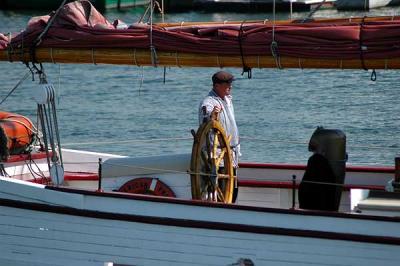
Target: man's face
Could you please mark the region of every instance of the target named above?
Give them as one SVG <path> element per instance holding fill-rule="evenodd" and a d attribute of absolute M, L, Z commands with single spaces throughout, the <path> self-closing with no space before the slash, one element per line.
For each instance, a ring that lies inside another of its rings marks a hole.
<path fill-rule="evenodd" d="M 215 85 L 215 89 L 219 97 L 224 98 L 226 96 L 231 94 L 232 84 L 231 82 L 225 82 L 221 83 L 216 83 Z"/>

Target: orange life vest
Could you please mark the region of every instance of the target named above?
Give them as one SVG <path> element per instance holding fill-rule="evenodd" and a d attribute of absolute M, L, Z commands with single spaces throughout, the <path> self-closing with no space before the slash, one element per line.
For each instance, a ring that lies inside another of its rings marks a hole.
<path fill-rule="evenodd" d="M 21 115 L 3 111 L 0 111 L 0 126 L 2 131 L 7 139 L 7 146 L 9 154 L 18 154 L 25 150 L 33 141 L 35 136 L 33 123 L 27 118 Z M 0 140 L 0 142 L 5 142 L 5 140 Z"/>

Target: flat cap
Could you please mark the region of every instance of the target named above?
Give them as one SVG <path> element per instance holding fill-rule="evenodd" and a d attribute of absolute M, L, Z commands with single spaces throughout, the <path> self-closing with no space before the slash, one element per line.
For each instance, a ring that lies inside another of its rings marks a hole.
<path fill-rule="evenodd" d="M 234 76 L 228 72 L 224 71 L 218 71 L 212 76 L 212 80 L 213 84 L 218 83 L 230 83 L 234 80 Z"/>

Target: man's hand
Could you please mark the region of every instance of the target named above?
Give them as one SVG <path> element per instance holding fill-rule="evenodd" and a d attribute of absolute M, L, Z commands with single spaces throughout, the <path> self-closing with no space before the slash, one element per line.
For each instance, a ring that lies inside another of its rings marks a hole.
<path fill-rule="evenodd" d="M 211 119 L 216 120 L 218 120 L 218 116 L 222 109 L 221 106 L 214 106 L 213 111 L 211 113 Z"/>

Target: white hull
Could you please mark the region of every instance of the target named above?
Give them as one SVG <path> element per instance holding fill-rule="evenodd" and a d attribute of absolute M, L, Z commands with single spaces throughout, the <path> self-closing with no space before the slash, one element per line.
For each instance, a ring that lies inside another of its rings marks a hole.
<path fill-rule="evenodd" d="M 336 0 L 336 5 L 337 9 L 342 10 L 366 10 L 388 6 L 389 4 L 393 4 L 393 0 Z"/>
<path fill-rule="evenodd" d="M 186 201 L 138 197 L 112 197 L 108 195 L 99 196 L 53 191 L 33 186 L 32 191 L 41 190 L 34 204 L 18 201 L 1 200 L 0 249 L 0 261 L 15 265 L 102 265 L 106 262 L 131 265 L 231 265 L 241 258 L 249 258 L 257 265 L 289 265 L 293 263 L 297 265 L 307 265 L 311 263 L 322 265 L 337 257 L 337 262 L 332 265 L 383 265 L 397 265 L 400 258 L 398 251 L 400 243 L 399 221 L 379 219 L 375 217 L 352 215 L 338 215 L 309 213 L 300 211 L 277 211 L 273 209 L 265 209 L 202 203 L 194 204 Z M 52 198 L 64 199 L 64 206 L 43 204 L 52 201 Z M 73 206 L 81 208 L 70 208 L 69 205 Z"/>

